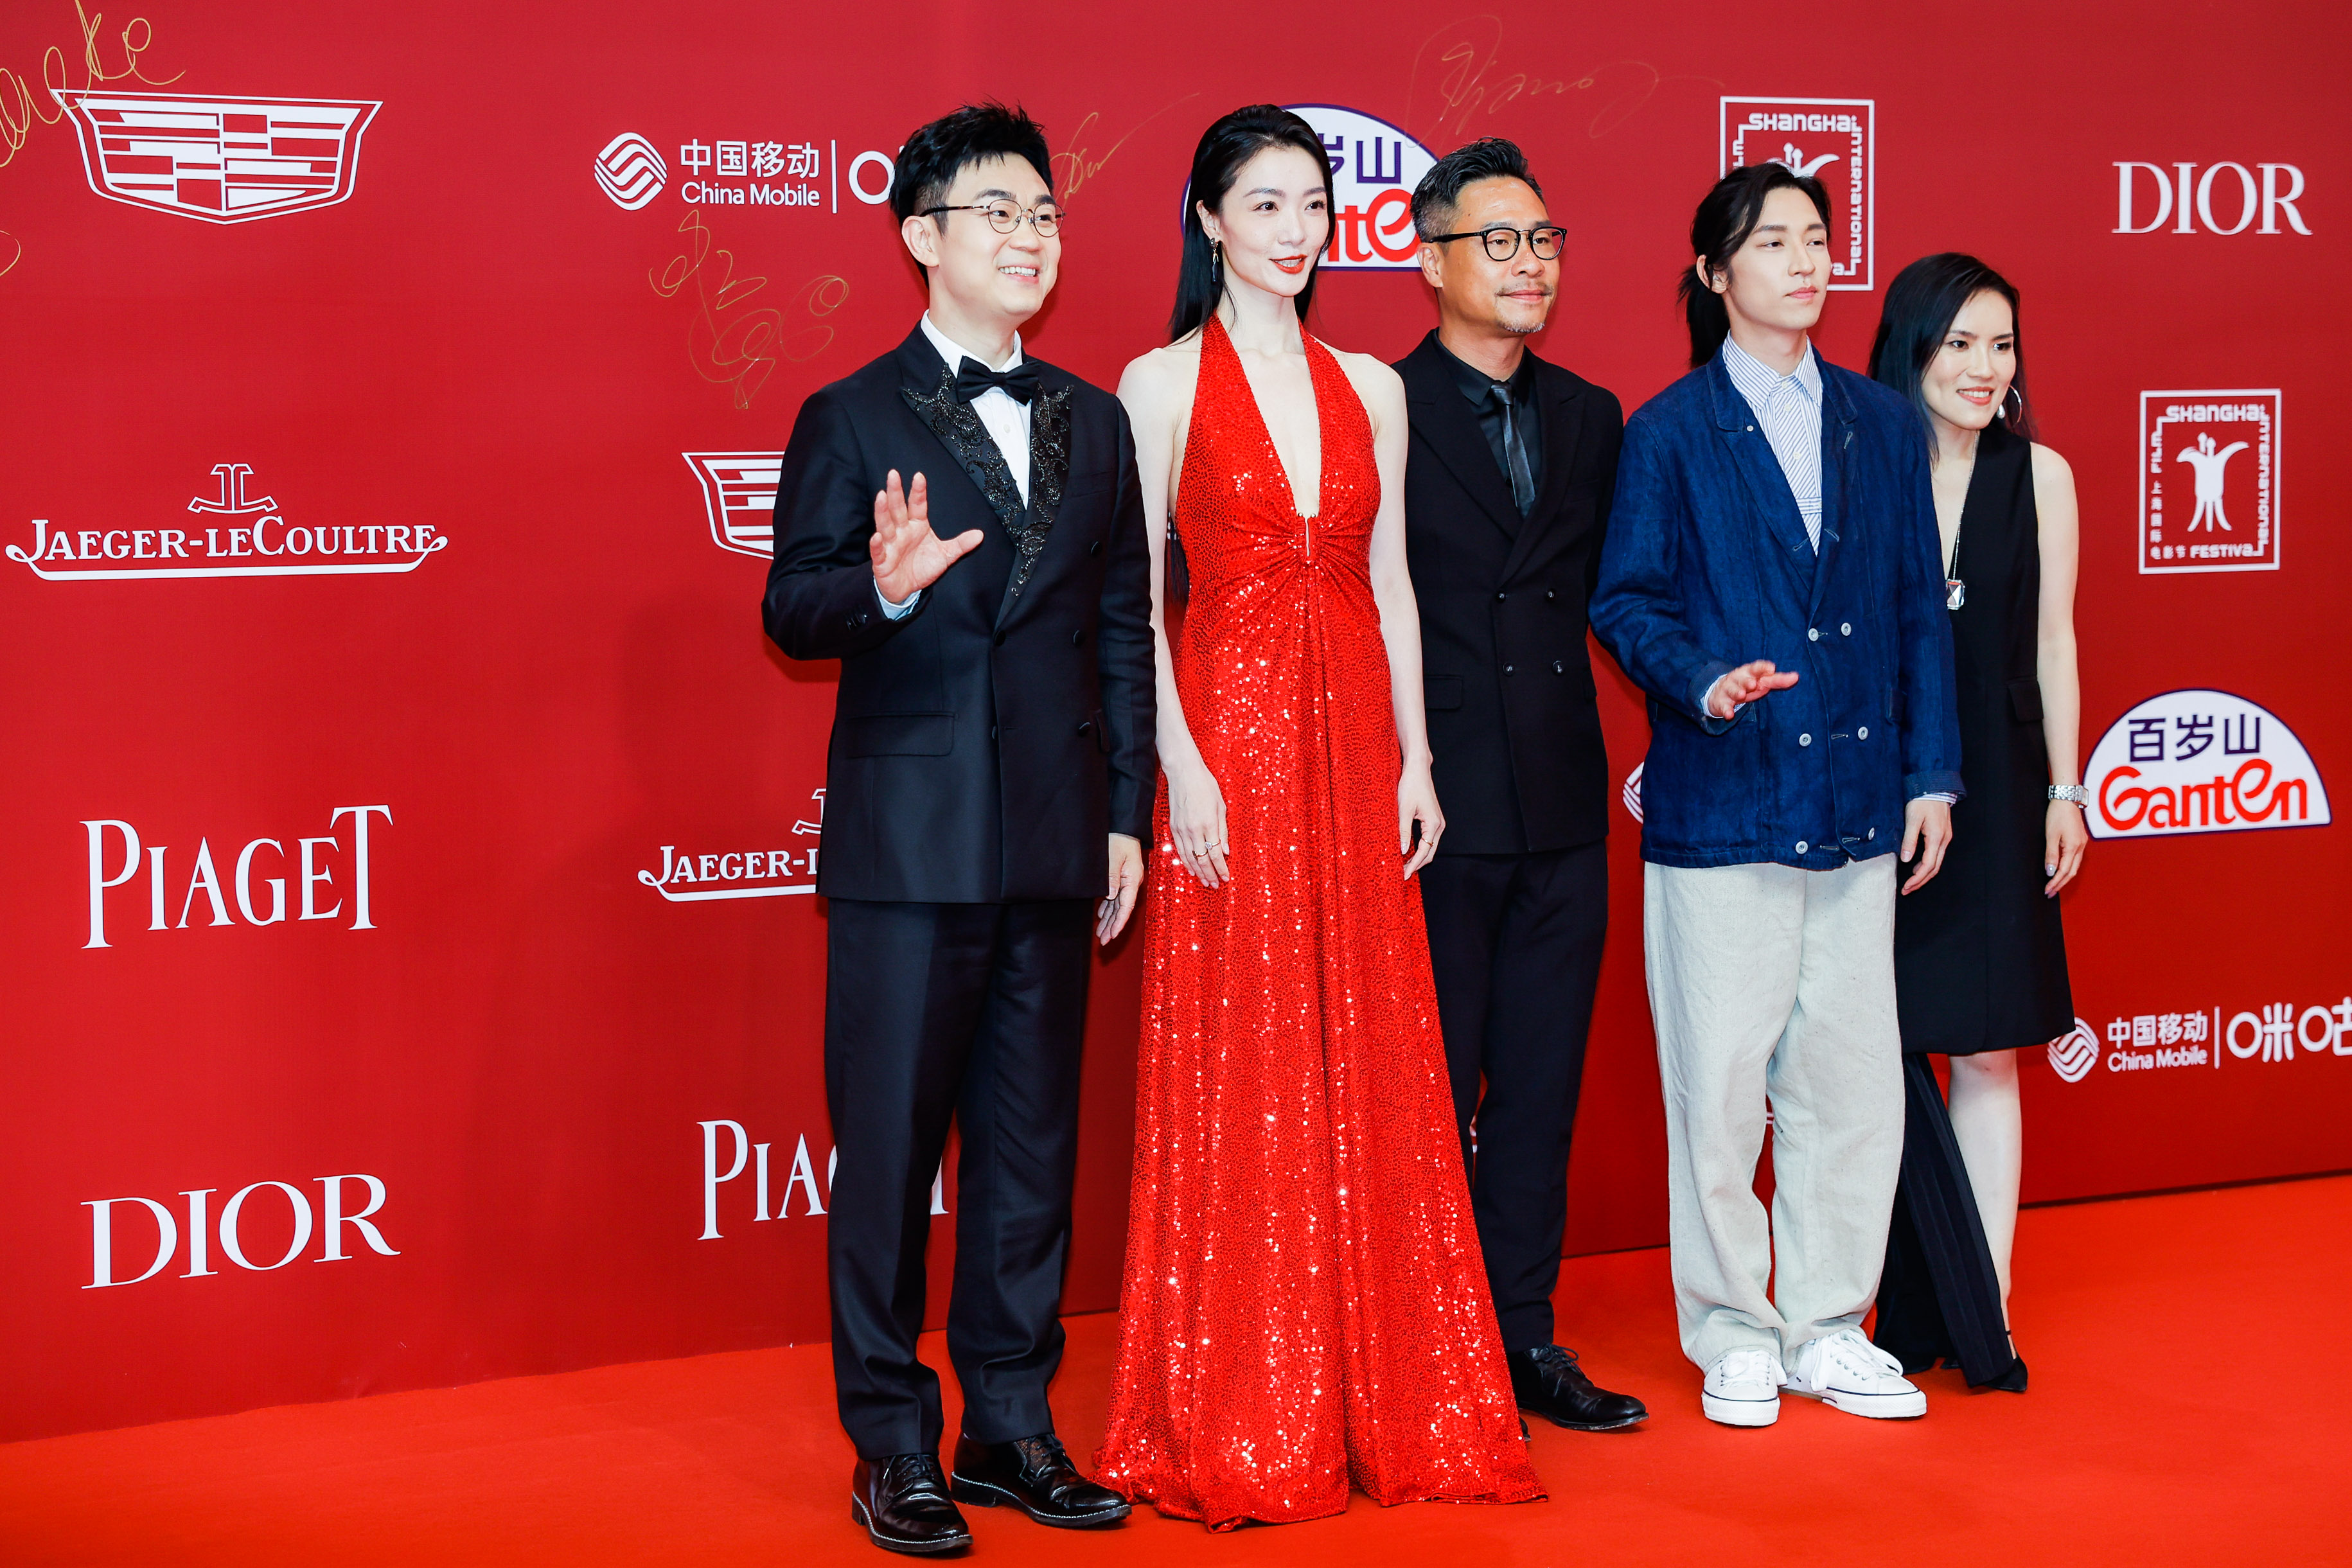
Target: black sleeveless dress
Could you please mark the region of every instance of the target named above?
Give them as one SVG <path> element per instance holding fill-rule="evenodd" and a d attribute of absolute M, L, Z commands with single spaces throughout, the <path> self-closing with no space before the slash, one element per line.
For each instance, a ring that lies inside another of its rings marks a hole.
<path fill-rule="evenodd" d="M 1914 1372 L 1955 1358 L 1972 1385 L 2023 1389 L 2026 1370 L 2008 1346 L 1996 1275 L 1964 1166 L 1927 1054 L 1962 1055 L 2032 1046 L 2065 1035 L 2074 1027 L 2058 900 L 2043 896 L 2049 768 L 2037 673 L 2039 552 L 2030 444 L 1997 421 L 1982 434 L 1963 509 L 1954 574 L 1967 585 L 1963 607 L 1951 612 L 1965 798 L 1952 810 L 1954 838 L 1937 878 L 1898 901 L 1895 952 L 1906 1086 L 1906 1147 L 1874 1337 Z"/>

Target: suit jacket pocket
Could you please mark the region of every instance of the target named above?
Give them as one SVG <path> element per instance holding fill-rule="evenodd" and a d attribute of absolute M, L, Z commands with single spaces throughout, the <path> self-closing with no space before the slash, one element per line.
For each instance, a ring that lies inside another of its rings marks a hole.
<path fill-rule="evenodd" d="M 1462 708 L 1464 698 L 1464 682 L 1462 677 L 1429 674 L 1424 676 L 1424 706 L 1426 711 L 1454 711 Z"/>
<path fill-rule="evenodd" d="M 2037 679 L 2021 679 L 2008 682 L 2008 691 L 2016 720 L 2026 724 L 2040 723 L 2043 717 L 2042 701 Z"/>
<path fill-rule="evenodd" d="M 844 755 L 850 758 L 898 755 L 945 756 L 952 749 L 953 715 L 949 713 L 895 713 L 841 717 L 839 722 Z"/>

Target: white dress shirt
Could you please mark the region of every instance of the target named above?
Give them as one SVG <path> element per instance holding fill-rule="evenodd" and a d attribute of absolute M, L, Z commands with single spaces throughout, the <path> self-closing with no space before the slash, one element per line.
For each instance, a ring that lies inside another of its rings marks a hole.
<path fill-rule="evenodd" d="M 973 400 L 970 405 L 1004 459 L 1025 507 L 1029 499 L 1031 405 L 1020 402 L 1001 388 L 992 388 Z M 960 370 L 962 360 L 970 359 L 1001 373 L 1022 364 L 1023 355 L 1019 335 L 1015 332 L 1011 355 L 1002 365 L 988 365 L 986 360 L 957 344 L 938 329 L 927 311 L 920 319 L 921 331 L 952 372 Z M 887 616 L 896 621 L 912 613 L 921 596 L 919 590 L 897 605 L 881 596 L 877 583 L 877 593 Z"/>

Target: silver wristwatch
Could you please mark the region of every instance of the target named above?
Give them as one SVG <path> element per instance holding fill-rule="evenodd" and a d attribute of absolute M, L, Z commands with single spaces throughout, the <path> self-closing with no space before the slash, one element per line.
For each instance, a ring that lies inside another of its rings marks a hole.
<path fill-rule="evenodd" d="M 2068 785 L 2051 785 L 2048 790 L 2048 799 L 2053 801 L 2066 801 L 2086 809 L 2090 801 L 2090 793 L 2086 786 L 2079 784 Z"/>

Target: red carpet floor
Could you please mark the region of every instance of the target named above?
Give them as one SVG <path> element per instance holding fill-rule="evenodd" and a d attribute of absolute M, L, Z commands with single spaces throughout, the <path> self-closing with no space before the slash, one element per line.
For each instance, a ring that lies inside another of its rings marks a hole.
<path fill-rule="evenodd" d="M 1662 1250 L 1570 1260 L 1561 1288 L 1563 1333 L 1603 1384 L 1639 1393 L 1654 1412 L 1646 1428 L 1597 1437 L 1538 1428 L 1534 1455 L 1552 1500 L 1512 1508 L 1356 1505 L 1343 1519 L 1212 1537 L 1198 1527 L 1144 1515 L 1108 1535 L 1048 1531 L 1006 1513 L 973 1511 L 974 1561 L 1030 1563 L 1674 1564 L 2205 1564 L 2352 1563 L 2352 1425 L 2343 1417 L 2344 1302 L 2352 1298 L 2352 1178 L 2341 1177 L 2030 1211 L 2021 1223 L 2015 1329 L 2033 1375 L 2029 1395 L 1968 1394 L 1955 1373 L 1929 1375 L 1930 1415 L 1917 1423 L 1872 1423 L 1790 1399 L 1777 1427 L 1738 1432 L 1706 1423 L 1675 1342 Z M 823 1346 L 625 1366 L 0 1446 L 0 1563 L 194 1565 L 882 1563 L 845 1517 L 849 1452 L 834 1424 Z M 1073 1451 L 1088 1453 L 1100 1429 L 1112 1319 L 1076 1318 L 1055 1404 Z"/>

